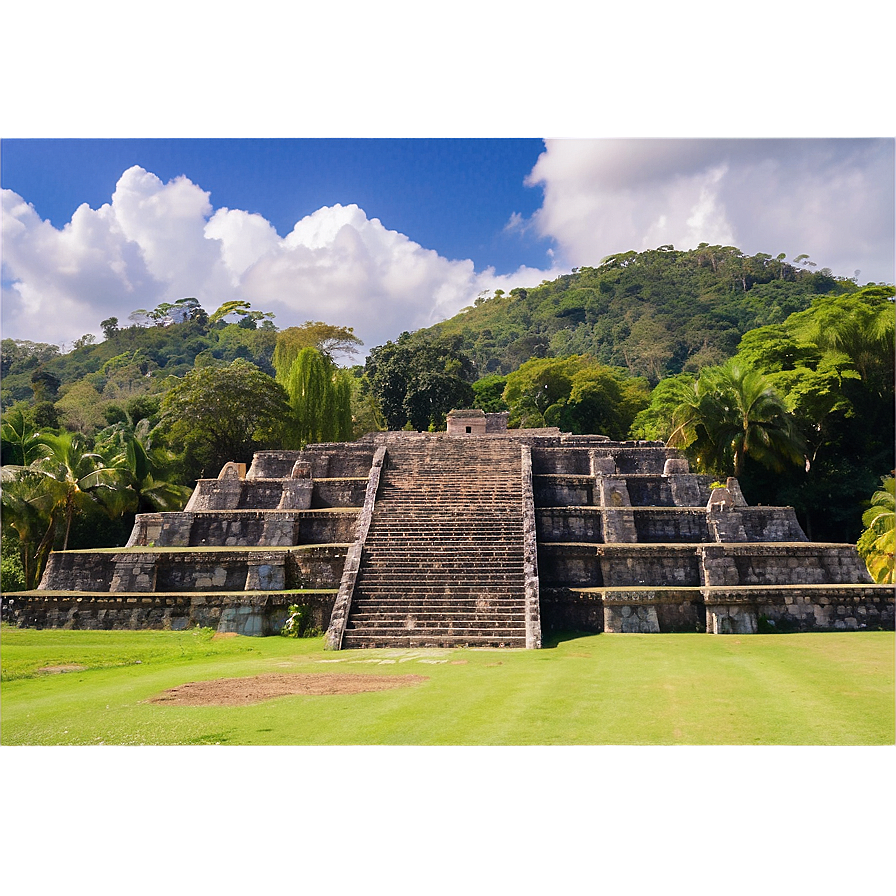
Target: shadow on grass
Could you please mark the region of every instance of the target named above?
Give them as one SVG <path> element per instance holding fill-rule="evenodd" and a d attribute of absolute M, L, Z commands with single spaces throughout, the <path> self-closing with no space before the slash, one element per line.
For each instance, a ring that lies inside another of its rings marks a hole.
<path fill-rule="evenodd" d="M 561 643 L 593 637 L 602 633 L 596 632 L 581 631 L 571 630 L 566 630 L 562 631 L 552 631 L 542 637 L 542 649 L 550 649 L 558 647 Z"/>

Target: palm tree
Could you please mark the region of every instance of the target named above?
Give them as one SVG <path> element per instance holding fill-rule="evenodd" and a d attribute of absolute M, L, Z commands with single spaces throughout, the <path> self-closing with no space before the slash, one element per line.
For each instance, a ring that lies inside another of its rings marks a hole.
<path fill-rule="evenodd" d="M 873 579 L 879 584 L 893 584 L 896 579 L 896 479 L 892 476 L 882 478 L 882 488 L 874 493 L 869 509 L 863 514 L 863 524 L 867 527 L 858 541 L 858 548 Z"/>
<path fill-rule="evenodd" d="M 746 456 L 774 470 L 783 470 L 786 462 L 805 463 L 804 443 L 783 401 L 772 388 L 768 380 L 756 371 L 733 360 L 719 367 L 704 369 L 692 388 L 683 394 L 682 402 L 673 414 L 673 431 L 669 439 L 670 446 L 692 449 L 697 455 L 698 463 L 705 469 L 740 477 Z"/>
<path fill-rule="evenodd" d="M 44 442 L 44 436 L 30 424 L 20 408 L 15 408 L 4 414 L 0 430 L 0 438 L 4 463 L 20 466 L 24 466 L 50 452 Z"/>
<path fill-rule="evenodd" d="M 99 434 L 97 450 L 105 457 L 107 465 L 120 471 L 126 482 L 126 489 L 117 491 L 118 513 L 133 511 L 138 513 L 151 510 L 166 511 L 176 511 L 183 508 L 190 496 L 191 489 L 166 480 L 166 469 L 172 461 L 172 454 L 160 448 L 153 447 L 149 421 L 143 418 L 135 425 L 129 422 L 124 422 L 108 427 Z"/>
<path fill-rule="evenodd" d="M 39 484 L 38 493 L 28 502 L 36 507 L 44 509 L 49 519 L 48 529 L 55 529 L 57 522 L 64 522 L 63 550 L 67 550 L 71 525 L 75 512 L 83 509 L 95 502 L 102 504 L 102 497 L 126 486 L 120 470 L 108 465 L 101 455 L 90 451 L 86 438 L 80 433 L 64 432 L 58 436 L 50 435 L 44 436 L 44 443 L 50 452 L 23 468 L 21 475 L 36 479 Z"/>
<path fill-rule="evenodd" d="M 3 482 L 2 497 L 4 537 L 8 535 L 7 526 L 16 533 L 25 579 L 25 589 L 32 589 L 37 586 L 56 534 L 56 521 L 46 513 L 39 499 L 42 495 L 37 478 L 22 475 L 8 466 L 3 468 L 2 476 Z"/>

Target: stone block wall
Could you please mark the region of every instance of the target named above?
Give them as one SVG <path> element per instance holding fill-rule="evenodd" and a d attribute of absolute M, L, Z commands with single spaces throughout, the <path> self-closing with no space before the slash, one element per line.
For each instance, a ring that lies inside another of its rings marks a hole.
<path fill-rule="evenodd" d="M 363 507 L 367 483 L 367 476 L 362 477 L 324 479 L 314 480 L 314 490 L 311 505 L 312 509 L 358 507 Z"/>
<path fill-rule="evenodd" d="M 710 586 L 759 585 L 811 585 L 870 582 L 870 577 L 854 546 L 846 544 L 775 543 L 754 543 L 747 544 L 703 545 L 698 549 L 701 554 L 705 585 Z"/>
<path fill-rule="evenodd" d="M 282 547 L 305 544 L 346 543 L 353 541 L 359 509 L 324 509 L 316 511 L 232 511 L 226 514 L 206 511 L 157 514 L 142 514 L 137 516 L 132 534 L 127 546 L 163 547 L 212 546 L 235 547 Z"/>
<path fill-rule="evenodd" d="M 285 623 L 291 603 L 309 607 L 312 627 L 324 629 L 331 614 L 336 591 L 305 593 L 284 593 L 251 594 L 244 592 L 187 595 L 183 594 L 148 595 L 82 594 L 75 599 L 51 592 L 41 594 L 30 592 L 28 601 L 16 600 L 16 594 L 3 596 L 3 621 L 22 627 L 117 630 L 182 630 L 197 626 L 214 628 L 221 632 L 233 632 L 246 635 L 275 635 Z"/>
<path fill-rule="evenodd" d="M 700 585 L 700 576 L 697 556 L 693 545 L 658 544 L 654 545 L 605 545 L 598 548 L 603 584 L 608 587 L 643 586 L 691 587 Z"/>
<path fill-rule="evenodd" d="M 289 477 L 296 462 L 307 462 L 311 464 L 311 477 L 315 479 L 364 476 L 368 474 L 373 458 L 373 447 L 356 443 L 333 443 L 310 448 L 304 451 L 270 451 L 256 452 L 246 479 L 285 479 Z"/>
<path fill-rule="evenodd" d="M 669 477 L 665 477 L 661 475 L 653 475 L 640 474 L 627 477 L 626 482 L 632 505 L 638 507 L 671 507 L 675 506 Z"/>
<path fill-rule="evenodd" d="M 538 547 L 538 566 L 540 579 L 543 585 L 549 588 L 566 585 L 582 587 L 591 586 L 599 586 L 603 584 L 602 571 L 597 545 L 583 544 L 541 543 Z"/>
<path fill-rule="evenodd" d="M 108 591 L 115 568 L 115 557 L 114 553 L 100 552 L 92 553 L 89 563 L 85 563 L 85 552 L 57 552 L 51 553 L 38 588 L 48 590 L 89 591 Z"/>
<path fill-rule="evenodd" d="M 580 506 L 581 507 L 553 507 L 539 508 L 536 514 L 536 532 L 539 541 L 564 542 L 582 542 L 597 543 L 602 541 L 601 508 Z"/>
<path fill-rule="evenodd" d="M 685 542 L 696 543 L 705 542 L 708 538 L 707 516 L 704 510 L 692 510 L 635 508 L 633 516 L 639 543 L 654 543 Z"/>
<path fill-rule="evenodd" d="M 532 447 L 533 475 L 561 474 L 574 475 L 591 475 L 590 460 L 590 449 L 584 448 L 579 449 L 571 448 L 558 449 L 554 448 Z"/>
<path fill-rule="evenodd" d="M 576 506 L 591 506 L 595 504 L 594 495 L 595 482 L 593 476 L 560 476 L 534 475 L 533 480 L 534 499 L 537 507 Z"/>
<path fill-rule="evenodd" d="M 599 593 L 576 591 L 569 588 L 549 588 L 541 587 L 540 592 L 542 636 L 568 631 L 576 631 L 598 633 L 603 631 L 604 607 Z"/>
<path fill-rule="evenodd" d="M 287 552 L 286 561 L 286 588 L 319 589 L 338 589 L 348 549 L 348 545 L 334 545 L 331 544 L 307 547 Z"/>
<path fill-rule="evenodd" d="M 799 523 L 793 507 L 766 507 L 760 506 L 752 507 L 746 506 L 739 509 L 748 541 L 785 542 L 804 542 L 808 540 Z"/>
<path fill-rule="evenodd" d="M 754 593 L 756 611 L 760 619 L 771 623 L 772 630 L 791 631 L 840 631 L 870 629 L 892 629 L 894 625 L 894 605 L 885 589 L 878 587 L 828 587 L 818 589 L 797 589 L 775 592 L 764 592 L 760 590 Z"/>

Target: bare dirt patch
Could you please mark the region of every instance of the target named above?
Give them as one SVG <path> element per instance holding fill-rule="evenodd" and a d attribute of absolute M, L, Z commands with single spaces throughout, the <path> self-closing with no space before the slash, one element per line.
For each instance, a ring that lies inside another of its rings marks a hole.
<path fill-rule="evenodd" d="M 323 696 L 352 694 L 415 686 L 429 679 L 425 676 L 414 675 L 392 676 L 379 676 L 355 674 L 281 674 L 272 673 L 252 677 L 189 682 L 166 691 L 146 702 L 160 704 L 171 704 L 187 706 L 222 705 L 230 706 L 251 704 L 282 696 L 301 695 Z"/>
<path fill-rule="evenodd" d="M 87 669 L 87 667 L 79 664 L 66 664 L 68 665 L 45 666 L 38 669 L 39 672 L 47 674 L 57 674 L 69 672 L 83 671 Z"/>
<path fill-rule="evenodd" d="M 233 638 L 237 637 L 237 632 L 217 632 L 212 636 L 212 640 L 220 640 Z"/>

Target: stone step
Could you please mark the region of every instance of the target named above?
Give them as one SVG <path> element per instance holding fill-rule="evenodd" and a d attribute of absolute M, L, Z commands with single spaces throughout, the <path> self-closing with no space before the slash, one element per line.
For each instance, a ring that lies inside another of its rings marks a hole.
<path fill-rule="evenodd" d="M 526 644 L 525 637 L 500 637 L 464 635 L 460 636 L 435 636 L 387 635 L 365 636 L 359 633 L 350 634 L 346 632 L 341 646 L 345 649 L 397 649 L 444 648 L 448 649 L 470 647 L 505 648 L 524 648 Z"/>
<path fill-rule="evenodd" d="M 458 635 L 462 634 L 478 637 L 510 636 L 514 637 L 525 636 L 525 626 L 509 624 L 497 625 L 488 625 L 481 623 L 466 624 L 462 622 L 443 621 L 439 624 L 434 623 L 425 627 L 427 633 L 433 635 Z M 375 624 L 360 626 L 350 622 L 346 629 L 346 633 L 372 635 L 377 633 L 390 634 L 412 633 L 416 630 L 397 624 Z"/>
<path fill-rule="evenodd" d="M 519 618 L 509 614 L 501 616 L 489 616 L 485 614 L 473 615 L 459 615 L 452 617 L 441 614 L 423 614 L 418 612 L 396 613 L 382 615 L 368 614 L 351 619 L 349 630 L 356 631 L 378 629 L 426 629 L 430 630 L 447 628 L 457 630 L 461 629 L 469 631 L 493 632 L 497 629 L 525 630 L 525 626 L 521 624 Z"/>

